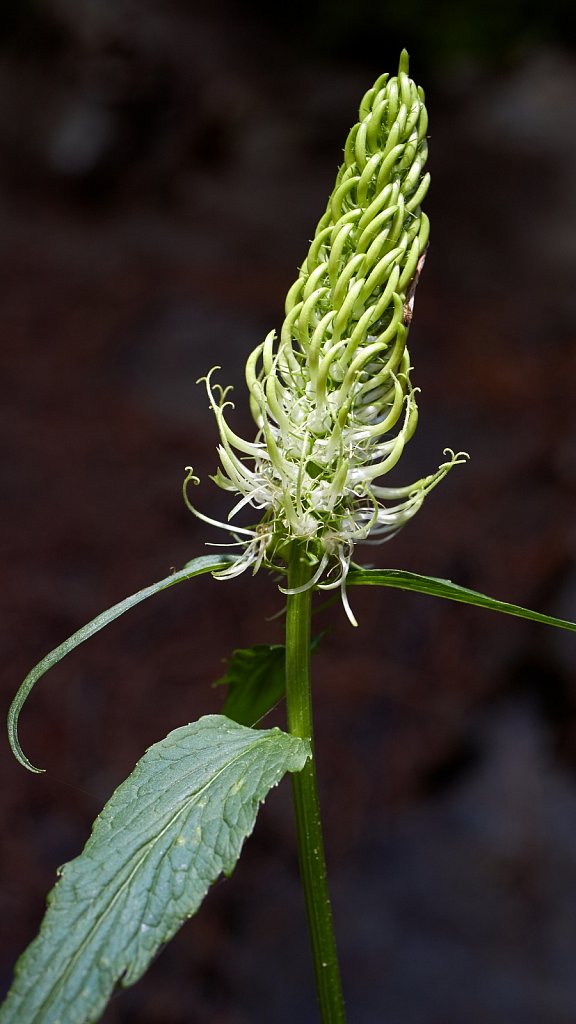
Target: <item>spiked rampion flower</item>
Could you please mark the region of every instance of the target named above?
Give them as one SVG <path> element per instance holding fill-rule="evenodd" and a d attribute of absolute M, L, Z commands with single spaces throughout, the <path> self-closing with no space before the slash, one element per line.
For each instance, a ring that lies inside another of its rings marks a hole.
<path fill-rule="evenodd" d="M 297 280 L 286 296 L 286 313 L 279 340 L 272 330 L 246 361 L 246 378 L 257 434 L 254 441 L 245 441 L 230 428 L 225 417 L 228 390 L 212 383 L 212 372 L 204 379 L 220 433 L 220 467 L 213 479 L 221 488 L 239 495 L 228 520 L 247 504 L 263 512 L 259 523 L 249 530 L 212 520 L 195 510 L 186 496 L 189 482 L 199 482 L 189 467 L 184 486 L 186 503 L 200 518 L 231 531 L 242 551 L 232 565 L 217 575 L 223 578 L 234 576 L 251 566 L 283 567 L 286 544 L 294 538 L 304 542 L 315 569 L 308 586 L 341 587 L 346 610 L 354 623 L 346 598 L 345 581 L 356 542 L 388 540 L 418 510 L 427 494 L 465 454 L 444 450 L 447 458 L 433 474 L 404 487 L 386 487 L 377 482 L 397 463 L 417 424 L 417 407 L 406 340 L 412 316 L 414 294 L 428 245 L 429 221 L 420 206 L 429 186 L 429 174 L 425 174 L 427 117 L 423 92 L 408 76 L 408 54 L 402 52 L 397 77 L 381 76 L 361 101 L 358 123 L 350 131 L 335 186 Z"/>

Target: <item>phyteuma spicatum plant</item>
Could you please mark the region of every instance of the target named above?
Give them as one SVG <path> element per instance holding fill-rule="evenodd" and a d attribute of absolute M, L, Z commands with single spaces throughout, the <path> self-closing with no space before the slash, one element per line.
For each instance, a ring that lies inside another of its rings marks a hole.
<path fill-rule="evenodd" d="M 575 631 L 575 624 L 488 597 L 445 580 L 391 569 L 365 569 L 351 562 L 356 543 L 388 540 L 420 507 L 428 492 L 466 455 L 446 450 L 447 458 L 433 474 L 404 487 L 388 487 L 379 482 L 399 460 L 417 425 L 417 405 L 406 341 L 418 279 L 427 252 L 429 223 L 420 206 L 429 185 L 425 171 L 427 119 L 422 90 L 408 77 L 408 57 L 402 53 L 397 77 L 380 77 L 361 102 L 359 121 L 350 132 L 334 189 L 296 282 L 287 295 L 285 319 L 278 339 L 272 331 L 247 359 L 246 378 L 257 436 L 245 441 L 227 423 L 228 392 L 207 376 L 205 382 L 220 434 L 218 484 L 236 497 L 227 523 L 219 523 L 193 508 L 187 486 L 197 479 L 189 468 L 184 485 L 185 500 L 200 519 L 229 531 L 240 549 L 236 555 L 203 556 L 107 610 L 45 657 L 24 680 L 9 710 L 8 733 L 15 756 L 27 769 L 36 770 L 21 749 L 17 731 L 20 712 L 37 679 L 69 652 L 133 606 L 164 589 L 207 572 L 223 580 L 263 566 L 283 574 L 286 599 L 286 645 L 259 645 L 232 653 L 224 680 L 230 690 L 223 711 L 176 730 L 149 749 L 100 814 L 83 854 L 62 869 L 39 934 L 18 963 L 14 983 L 0 1011 L 0 1024 L 88 1024 L 98 1020 L 117 982 L 129 986 L 141 976 L 161 945 L 197 910 L 210 884 L 222 873 L 231 874 L 261 802 L 287 771 L 291 773 L 299 855 L 322 1024 L 344 1024 L 346 1018 L 326 875 L 314 755 L 310 664 L 312 591 L 340 587 L 349 619 L 355 623 L 346 595 L 346 585 L 386 586 L 421 592 Z M 285 693 L 288 730 L 254 728 Z M 248 528 L 231 522 L 246 505 L 259 512 L 258 522 Z"/>

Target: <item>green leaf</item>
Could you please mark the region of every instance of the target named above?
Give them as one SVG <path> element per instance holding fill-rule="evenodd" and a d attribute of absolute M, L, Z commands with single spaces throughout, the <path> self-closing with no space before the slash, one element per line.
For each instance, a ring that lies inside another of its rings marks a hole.
<path fill-rule="evenodd" d="M 222 714 L 239 723 L 252 726 L 277 704 L 285 692 L 285 645 L 276 645 L 261 644 L 248 648 L 234 650 L 228 661 L 226 672 L 214 685 L 227 685 L 229 690 Z"/>
<path fill-rule="evenodd" d="M 14 983 L 0 1012 L 0 1024 L 89 1024 L 99 1018 L 117 982 L 129 987 L 143 974 L 160 946 L 172 937 L 186 919 L 195 913 L 208 889 L 221 873 L 232 873 L 245 838 L 252 832 L 259 805 L 286 772 L 300 771 L 310 755 L 308 743 L 277 730 L 252 730 L 214 714 L 174 731 L 147 751 L 127 780 L 116 791 L 97 820 L 82 854 L 62 868 L 60 878 L 48 899 L 48 908 L 39 934 L 18 962 Z"/>
<path fill-rule="evenodd" d="M 8 738 L 14 755 L 23 766 L 34 772 L 43 772 L 32 764 L 23 752 L 18 739 L 18 722 L 21 711 L 31 691 L 39 679 L 52 667 L 83 642 L 137 604 L 163 590 L 201 574 L 216 571 L 229 564 L 230 558 L 226 556 L 201 556 L 187 563 L 183 569 L 139 591 L 105 611 L 74 634 L 42 659 L 24 679 L 10 707 L 8 714 Z"/>
<path fill-rule="evenodd" d="M 227 717 L 241 724 L 252 726 L 258 722 L 284 697 L 286 688 L 285 669 L 285 644 L 260 644 L 247 648 L 234 650 L 228 661 L 225 674 L 215 682 L 213 686 L 228 685 L 229 691 L 222 712 Z M 312 654 L 317 650 L 325 633 L 324 630 L 311 640 Z"/>
<path fill-rule="evenodd" d="M 550 616 L 513 604 L 494 599 L 473 590 L 459 586 L 448 580 L 397 570 L 355 568 L 350 570 L 347 579 L 347 585 L 361 585 L 384 586 L 422 593 L 484 608 L 571 631 L 576 631 L 576 623 Z"/>

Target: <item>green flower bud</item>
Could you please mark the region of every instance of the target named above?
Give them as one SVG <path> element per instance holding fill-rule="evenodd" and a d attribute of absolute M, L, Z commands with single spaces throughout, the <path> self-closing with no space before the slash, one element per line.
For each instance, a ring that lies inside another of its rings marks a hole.
<path fill-rule="evenodd" d="M 274 565 L 290 539 L 306 541 L 310 558 L 318 567 L 309 585 L 341 586 L 347 611 L 344 585 L 355 542 L 387 540 L 419 509 L 426 495 L 466 455 L 445 450 L 449 457 L 435 473 L 401 489 L 375 483 L 397 463 L 417 424 L 417 407 L 406 340 L 412 316 L 415 290 L 428 245 L 429 221 L 420 206 L 430 183 L 424 170 L 427 154 L 427 118 L 423 91 L 408 77 L 408 54 L 402 52 L 397 77 L 381 76 L 361 101 L 358 123 L 350 131 L 335 186 L 297 279 L 287 295 L 285 317 L 278 342 L 273 331 L 250 355 L 245 370 L 251 408 L 258 430 L 254 443 L 235 435 L 225 420 L 226 391 L 205 380 L 219 429 L 221 467 L 214 478 L 218 485 L 241 496 L 229 518 L 247 504 L 262 511 L 260 523 L 250 531 L 219 523 L 235 535 L 243 553 L 220 577 L 234 576 L 249 566 Z M 183 492 L 191 480 L 197 482 L 190 469 Z"/>

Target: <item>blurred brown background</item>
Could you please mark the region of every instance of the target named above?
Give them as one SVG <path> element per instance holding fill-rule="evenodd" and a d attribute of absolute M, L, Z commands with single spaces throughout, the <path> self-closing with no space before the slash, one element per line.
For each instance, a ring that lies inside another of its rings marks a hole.
<path fill-rule="evenodd" d="M 204 482 L 196 500 L 209 515 L 225 515 L 227 499 L 207 478 L 215 467 L 216 428 L 196 379 L 216 363 L 237 387 L 237 425 L 249 430 L 241 374 L 246 355 L 282 317 L 282 304 L 321 213 L 361 96 L 382 70 L 394 71 L 402 45 L 410 49 L 412 75 L 426 87 L 431 119 L 432 245 L 418 295 L 410 348 L 421 393 L 421 425 L 396 477 L 406 482 L 436 467 L 446 444 L 471 452 L 471 464 L 454 471 L 405 531 L 386 547 L 366 550 L 365 560 L 435 575 L 576 620 L 576 305 L 574 273 L 576 258 L 576 71 L 572 6 L 558 0 L 539 6 L 514 0 L 377 5 L 371 1 L 285 5 L 169 0 L 5 0 L 0 9 L 0 192 L 2 589 L 3 693 L 5 708 L 30 665 L 99 611 L 203 551 L 212 534 L 186 512 L 179 493 L 184 466 L 191 461 Z M 351 592 L 360 628 L 352 631 L 338 606 L 315 665 L 318 746 L 327 846 L 352 1024 L 572 1024 L 576 1017 L 576 638 L 541 627 L 396 591 Z M 0 974 L 7 987 L 15 958 L 36 931 L 57 865 L 79 853 L 96 812 L 147 746 L 177 726 L 222 706 L 223 694 L 210 688 L 231 648 L 281 637 L 281 625 L 264 618 L 282 605 L 273 584 L 263 576 L 223 584 L 205 578 L 159 596 L 89 642 L 42 682 L 22 717 L 23 746 L 48 774 L 29 776 L 2 745 L 0 920 Z M 158 959 L 143 982 L 114 999 L 103 1019 L 109 1024 L 307 1024 L 317 1020 L 294 848 L 289 786 L 272 793 L 232 881 L 217 884 L 200 913 Z"/>

